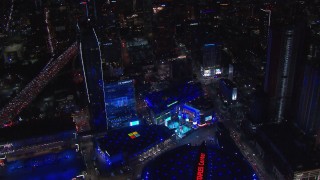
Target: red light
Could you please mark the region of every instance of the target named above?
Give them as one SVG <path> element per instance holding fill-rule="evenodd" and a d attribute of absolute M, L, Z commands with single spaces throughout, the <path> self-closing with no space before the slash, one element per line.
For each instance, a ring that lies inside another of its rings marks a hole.
<path fill-rule="evenodd" d="M 203 180 L 204 173 L 205 157 L 206 156 L 205 153 L 200 153 L 200 155 L 197 169 L 196 178 L 198 180 Z"/>
<path fill-rule="evenodd" d="M 3 166 L 1 167 L 5 166 L 5 164 L 4 160 L 0 159 L 0 166 Z"/>
<path fill-rule="evenodd" d="M 198 124 L 199 127 L 203 127 L 207 125 L 206 123 L 204 124 Z"/>
<path fill-rule="evenodd" d="M 13 124 L 13 122 L 11 121 L 8 123 L 4 124 L 4 127 L 11 127 Z"/>

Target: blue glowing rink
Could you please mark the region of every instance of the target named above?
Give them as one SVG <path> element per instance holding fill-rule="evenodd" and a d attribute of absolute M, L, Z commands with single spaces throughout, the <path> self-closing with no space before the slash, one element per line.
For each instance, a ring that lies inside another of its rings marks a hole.
<path fill-rule="evenodd" d="M 228 150 L 221 149 L 211 146 L 206 146 L 204 143 L 200 146 L 191 146 L 190 144 L 181 146 L 169 151 L 165 152 L 149 162 L 142 171 L 141 180 L 162 180 L 166 179 L 187 180 L 212 180 L 216 179 L 221 180 L 259 180 L 255 173 L 255 172 L 249 164 L 240 153 L 236 154 L 232 153 Z"/>
<path fill-rule="evenodd" d="M 80 155 L 74 150 L 65 150 L 65 151 L 43 155 L 32 158 L 19 160 L 11 162 L 8 162 L 4 168 L 0 168 L 0 179 L 4 179 L 13 180 L 11 179 L 24 180 L 69 180 L 75 177 L 85 170 L 85 166 L 83 161 Z"/>

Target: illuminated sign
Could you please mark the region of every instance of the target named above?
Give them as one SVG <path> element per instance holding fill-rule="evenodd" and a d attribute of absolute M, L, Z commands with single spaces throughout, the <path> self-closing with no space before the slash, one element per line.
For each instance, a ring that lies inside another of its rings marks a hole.
<path fill-rule="evenodd" d="M 229 74 L 233 74 L 233 65 L 229 64 Z"/>
<path fill-rule="evenodd" d="M 178 101 L 174 101 L 173 103 L 167 105 L 167 107 L 169 107 L 177 103 L 178 103 Z"/>
<path fill-rule="evenodd" d="M 111 46 L 113 44 L 111 43 L 105 43 L 101 45 L 107 46 Z"/>
<path fill-rule="evenodd" d="M 204 174 L 205 158 L 206 157 L 205 153 L 200 153 L 199 160 L 199 161 L 197 165 L 196 180 L 203 180 L 204 178 Z"/>
<path fill-rule="evenodd" d="M 140 135 L 136 130 L 135 132 L 129 133 L 128 136 L 132 139 L 134 139 L 140 136 Z"/>
<path fill-rule="evenodd" d="M 137 120 L 138 121 L 134 121 L 130 122 L 130 126 L 134 126 L 139 125 L 139 121 Z"/>
<path fill-rule="evenodd" d="M 210 76 L 211 76 L 211 70 L 209 69 L 205 70 L 204 71 L 203 76 L 207 77 Z"/>
<path fill-rule="evenodd" d="M 128 81 L 124 81 L 118 82 L 119 85 L 131 83 L 133 81 L 131 80 L 126 80 Z"/>
<path fill-rule="evenodd" d="M 172 120 L 171 119 L 171 116 L 165 119 L 165 126 L 168 126 L 168 121 Z"/>
<path fill-rule="evenodd" d="M 203 127 L 208 125 L 206 123 L 204 124 L 198 124 L 199 127 Z"/>
<path fill-rule="evenodd" d="M 4 160 L 0 159 L 0 166 L 3 166 L 1 167 L 5 166 L 5 164 Z"/>
<path fill-rule="evenodd" d="M 232 100 L 236 100 L 237 98 L 237 88 L 233 88 L 232 95 Z"/>
<path fill-rule="evenodd" d="M 205 121 L 207 121 L 212 120 L 212 116 L 211 115 L 206 117 L 205 116 Z"/>
<path fill-rule="evenodd" d="M 6 156 L 2 157 L 0 157 L 0 166 L 3 166 L 1 167 L 5 166 Z"/>
<path fill-rule="evenodd" d="M 211 46 L 215 46 L 217 44 L 205 44 L 206 47 Z"/>
<path fill-rule="evenodd" d="M 186 55 L 181 55 L 176 58 L 181 59 L 187 58 L 186 57 Z"/>
<path fill-rule="evenodd" d="M 140 38 L 135 38 L 134 40 L 127 43 L 127 47 L 132 47 L 141 46 L 148 45 L 148 41 L 146 39 Z"/>
<path fill-rule="evenodd" d="M 217 69 L 219 68 L 215 69 L 215 74 L 221 74 L 221 72 L 222 74 L 221 69 Z"/>

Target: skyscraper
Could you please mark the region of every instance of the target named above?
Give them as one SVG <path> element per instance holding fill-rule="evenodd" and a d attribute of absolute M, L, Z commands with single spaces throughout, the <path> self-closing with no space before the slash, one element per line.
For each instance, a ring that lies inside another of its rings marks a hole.
<path fill-rule="evenodd" d="M 305 66 L 304 74 L 304 78 L 303 80 L 301 93 L 299 99 L 299 107 L 297 113 L 296 122 L 301 129 L 305 132 L 311 134 L 316 134 L 320 129 L 320 73 L 320 68 L 319 64 L 309 64 Z"/>
<path fill-rule="evenodd" d="M 148 0 L 133 0 L 133 5 L 134 11 L 138 14 L 143 17 L 143 23 L 144 21 L 143 29 L 145 36 L 149 38 L 152 37 L 152 19 L 153 15 L 152 2 L 154 1 Z"/>
<path fill-rule="evenodd" d="M 90 26 L 87 21 L 79 26 L 81 43 L 80 44 L 80 55 L 83 71 L 88 102 L 89 104 L 89 108 L 91 119 L 91 124 L 94 129 L 102 129 L 107 128 L 105 111 L 104 92 L 104 85 L 102 63 L 101 58 L 100 45 L 94 28 Z"/>
<path fill-rule="evenodd" d="M 294 87 L 296 75 L 297 62 L 299 65 L 303 58 L 305 48 L 304 33 L 305 27 L 303 23 L 294 23 L 290 25 L 275 25 L 270 28 L 268 41 L 267 63 L 265 79 L 264 85 L 264 89 L 267 94 L 269 98 L 270 105 L 269 112 L 270 118 L 272 122 L 280 123 L 287 118 L 286 115 L 292 98 L 292 94 Z"/>
<path fill-rule="evenodd" d="M 209 43 L 211 44 L 205 44 L 203 47 L 203 66 L 206 67 L 214 67 L 220 65 L 221 57 L 221 52 L 219 51 L 219 47 L 221 47 L 217 44 Z"/>
<path fill-rule="evenodd" d="M 203 56 L 202 61 L 203 73 L 202 71 L 203 76 L 211 76 L 217 74 L 221 74 L 221 67 L 220 69 L 221 63 L 221 45 L 212 43 L 210 43 L 204 45 L 202 50 Z"/>

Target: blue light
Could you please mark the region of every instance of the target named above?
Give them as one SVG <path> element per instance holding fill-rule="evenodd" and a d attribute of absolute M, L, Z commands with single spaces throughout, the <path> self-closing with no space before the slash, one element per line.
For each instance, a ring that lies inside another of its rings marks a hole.
<path fill-rule="evenodd" d="M 178 101 L 174 101 L 173 103 L 167 105 L 167 107 L 169 107 L 177 103 L 178 103 Z"/>
<path fill-rule="evenodd" d="M 134 126 L 139 125 L 139 120 L 135 121 L 130 122 L 130 126 Z"/>
<path fill-rule="evenodd" d="M 209 9 L 207 10 L 200 10 L 200 13 L 204 14 L 216 12 L 213 10 Z"/>
<path fill-rule="evenodd" d="M 170 121 L 171 120 L 171 116 L 167 118 L 166 117 L 165 121 Z"/>
<path fill-rule="evenodd" d="M 211 46 L 215 46 L 217 44 L 205 44 L 205 47 Z"/>
<path fill-rule="evenodd" d="M 146 102 L 149 107 L 152 107 L 153 106 L 151 102 L 149 101 L 151 100 L 145 99 Z"/>
<path fill-rule="evenodd" d="M 193 112 L 193 113 L 197 113 L 201 112 L 197 109 L 187 105 L 185 105 L 182 107 Z"/>
<path fill-rule="evenodd" d="M 213 119 L 212 115 L 205 117 L 205 121 L 208 121 Z"/>

